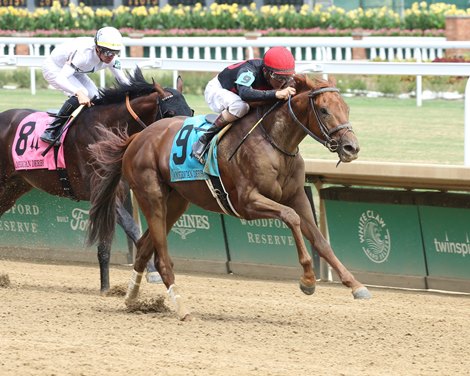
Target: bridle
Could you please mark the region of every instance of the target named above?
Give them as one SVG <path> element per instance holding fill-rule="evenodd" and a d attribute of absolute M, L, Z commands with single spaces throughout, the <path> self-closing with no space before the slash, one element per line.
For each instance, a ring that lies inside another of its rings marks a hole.
<path fill-rule="evenodd" d="M 173 93 L 161 99 L 158 95 L 156 100 L 158 107 L 158 113 L 157 111 L 154 122 L 155 121 L 162 119 L 165 117 L 166 112 L 163 112 L 162 108 L 162 104 L 166 101 L 174 97 Z M 130 103 L 129 94 L 130 93 L 126 93 L 126 99 L 125 101 L 127 110 L 143 129 L 147 128 L 147 126 L 140 118 L 137 114 L 132 108 Z"/>
<path fill-rule="evenodd" d="M 348 122 L 341 124 L 330 130 L 326 126 L 321 120 L 319 115 L 317 106 L 315 105 L 314 98 L 319 95 L 326 92 L 339 92 L 339 89 L 331 87 L 327 87 L 310 91 L 308 95 L 309 97 L 309 101 L 314 113 L 321 133 L 324 139 L 320 138 L 311 131 L 301 122 L 297 118 L 292 108 L 291 101 L 292 96 L 289 96 L 288 101 L 289 114 L 296 123 L 302 127 L 305 132 L 317 141 L 328 148 L 332 152 L 336 152 L 344 135 L 342 135 L 340 141 L 334 140 L 331 136 L 335 133 L 343 129 L 347 129 L 347 132 L 353 132 L 350 122 Z M 275 149 L 287 156 L 292 157 L 296 157 L 299 152 L 299 148 L 293 153 L 289 153 L 278 146 L 270 136 L 264 127 L 262 123 L 266 116 L 274 110 L 279 104 L 284 102 L 280 100 L 265 112 L 243 138 L 229 157 L 229 161 L 234 156 L 240 147 L 257 126 L 261 124 L 261 129 L 264 137 Z"/>
<path fill-rule="evenodd" d="M 339 89 L 331 87 L 326 87 L 310 91 L 308 95 L 310 104 L 316 119 L 318 126 L 323 138 L 320 138 L 311 131 L 301 122 L 297 118 L 292 108 L 291 101 L 291 96 L 289 96 L 288 101 L 289 114 L 296 123 L 301 126 L 306 133 L 320 143 L 326 147 L 332 152 L 336 152 L 341 143 L 343 135 L 339 141 L 335 140 L 330 136 L 343 129 L 347 129 L 347 132 L 353 132 L 350 122 L 338 125 L 332 129 L 328 129 L 321 119 L 318 108 L 315 104 L 314 98 L 326 92 L 339 92 Z"/>

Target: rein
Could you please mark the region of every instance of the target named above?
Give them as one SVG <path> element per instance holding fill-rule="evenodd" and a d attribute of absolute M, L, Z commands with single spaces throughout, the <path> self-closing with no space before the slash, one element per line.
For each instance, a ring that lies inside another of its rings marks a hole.
<path fill-rule="evenodd" d="M 254 125 L 243 138 L 235 149 L 231 155 L 228 160 L 230 161 L 247 138 L 259 124 L 261 124 L 264 118 L 278 106 L 281 102 L 282 101 L 278 101 L 273 104 L 271 108 L 269 108 L 267 112 L 262 115 L 262 116 Z M 262 127 L 265 132 L 266 134 L 266 132 L 263 127 Z"/>
<path fill-rule="evenodd" d="M 330 130 L 329 130 L 321 120 L 319 115 L 317 106 L 315 105 L 314 98 L 319 95 L 326 92 L 339 92 L 339 89 L 331 87 L 327 87 L 311 91 L 309 94 L 308 93 L 311 109 L 312 108 L 320 131 L 323 137 L 323 139 L 316 135 L 306 127 L 303 123 L 299 121 L 294 112 L 292 108 L 291 99 L 290 95 L 288 101 L 289 113 L 291 117 L 298 125 L 302 127 L 307 134 L 326 147 L 332 152 L 336 152 L 339 146 L 339 142 L 334 139 L 330 136 L 343 129 L 347 129 L 348 131 L 352 131 L 352 127 L 349 121 L 339 125 Z"/>
<path fill-rule="evenodd" d="M 126 99 L 125 104 L 126 102 L 126 107 L 128 111 L 132 116 L 139 124 L 144 130 L 147 126 L 145 124 L 139 117 L 132 108 L 130 104 L 129 95 L 130 94 L 126 93 Z"/>
<path fill-rule="evenodd" d="M 283 154 L 290 157 L 296 157 L 299 153 L 299 148 L 297 145 L 297 150 L 293 153 L 288 152 L 282 149 L 278 146 L 267 132 L 261 123 L 261 130 L 262 130 L 264 134 L 264 138 L 271 144 L 273 148 L 277 150 Z"/>
<path fill-rule="evenodd" d="M 137 114 L 132 108 L 130 103 L 129 94 L 130 93 L 126 93 L 126 99 L 125 101 L 127 110 L 131 115 L 139 124 L 143 129 L 147 128 L 147 126 L 140 118 Z M 164 118 L 161 107 L 160 102 L 164 102 L 170 99 L 175 95 L 171 94 L 163 98 L 157 97 L 157 102 L 159 110 L 160 119 Z M 159 120 L 157 116 L 155 120 Z"/>

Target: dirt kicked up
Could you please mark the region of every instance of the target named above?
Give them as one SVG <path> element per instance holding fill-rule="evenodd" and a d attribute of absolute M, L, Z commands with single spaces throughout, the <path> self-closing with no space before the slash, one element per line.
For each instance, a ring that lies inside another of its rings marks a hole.
<path fill-rule="evenodd" d="M 354 301 L 348 288 L 332 284 L 319 283 L 314 296 L 306 296 L 299 290 L 297 281 L 288 282 L 247 280 L 235 276 L 177 275 L 177 282 L 194 319 L 189 322 L 179 322 L 162 285 L 150 285 L 144 282 L 141 289 L 141 298 L 146 299 L 164 297 L 164 304 L 170 309 L 157 313 L 128 312 L 121 295 L 99 296 L 99 266 L 53 265 L 0 260 L 0 274 L 8 276 L 9 282 L 0 287 L 0 375 L 159 375 L 263 375 L 297 376 L 302 374 L 335 375 L 468 375 L 470 368 L 469 346 L 470 330 L 469 320 L 470 296 L 371 288 L 373 299 L 366 301 Z M 114 267 L 111 271 L 111 285 L 126 285 L 131 273 L 129 267 Z"/>

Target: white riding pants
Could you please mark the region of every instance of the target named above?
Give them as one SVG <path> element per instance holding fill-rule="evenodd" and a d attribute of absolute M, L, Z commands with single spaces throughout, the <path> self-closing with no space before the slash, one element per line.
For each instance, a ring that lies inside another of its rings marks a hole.
<path fill-rule="evenodd" d="M 89 98 L 98 97 L 98 91 L 97 87 L 93 81 L 84 73 L 77 73 L 68 79 L 75 86 L 81 89 Z M 57 85 L 54 81 L 58 74 L 62 68 L 50 61 L 46 61 L 42 68 L 42 72 L 44 77 L 49 84 L 55 88 L 64 92 L 68 96 L 72 96 L 76 94 L 64 90 Z"/>
<path fill-rule="evenodd" d="M 242 117 L 250 110 L 249 104 L 244 101 L 236 94 L 222 87 L 217 77 L 210 80 L 206 86 L 204 94 L 206 102 L 212 111 L 219 113 L 226 109 L 231 114 L 238 118 Z"/>

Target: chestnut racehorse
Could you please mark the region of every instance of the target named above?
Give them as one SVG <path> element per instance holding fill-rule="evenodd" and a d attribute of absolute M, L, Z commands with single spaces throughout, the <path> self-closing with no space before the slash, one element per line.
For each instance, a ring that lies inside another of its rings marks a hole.
<path fill-rule="evenodd" d="M 177 115 L 192 115 L 192 111 L 182 95 L 182 79 L 178 80 L 177 90 L 170 88 L 162 88 L 159 84 L 146 82 L 140 69 L 136 69 L 130 80 L 130 84 L 118 84 L 114 87 L 102 90 L 100 98 L 95 101 L 93 106 L 82 111 L 71 125 L 64 142 L 64 155 L 69 184 L 66 190 L 59 180 L 57 171 L 42 169 L 15 171 L 11 153 L 16 130 L 22 119 L 36 111 L 29 109 L 12 109 L 0 113 L 0 216 L 12 207 L 17 200 L 33 188 L 39 189 L 52 195 L 67 197 L 77 200 L 90 200 L 90 176 L 93 171 L 89 163 L 90 155 L 87 147 L 97 141 L 99 137 L 95 127 L 99 124 L 109 129 L 126 128 L 129 134 L 139 132 L 147 125 L 156 120 Z M 101 243 L 98 247 L 98 256 L 101 278 L 101 292 L 109 290 L 109 269 L 110 243 Z M 136 242 L 140 236 L 139 230 L 128 212 L 119 207 L 119 222 L 130 237 Z"/>
<path fill-rule="evenodd" d="M 315 223 L 313 213 L 304 189 L 305 178 L 304 161 L 298 151 L 299 144 L 308 134 L 332 151 L 337 153 L 341 162 L 351 162 L 358 157 L 359 145 L 348 119 L 350 110 L 332 81 L 310 78 L 304 75 L 295 75 L 296 95 L 268 111 L 261 112 L 254 108 L 244 117 L 233 123 L 229 131 L 219 139 L 217 147 L 217 159 L 221 180 L 231 202 L 234 215 L 249 220 L 268 218 L 283 220 L 292 232 L 303 273 L 300 279 L 300 288 L 306 295 L 314 294 L 316 280 L 311 257 L 304 242 L 303 235 L 309 240 L 313 247 L 333 268 L 344 285 L 351 288 L 354 298 L 370 298 L 370 292 L 346 268 L 339 260 Z M 172 182 L 169 159 L 178 157 L 172 148 L 175 136 L 186 122 L 184 118 L 177 117 L 158 121 L 144 131 L 129 138 L 126 134 L 116 135 L 103 129 L 103 140 L 90 147 L 101 180 L 92 189 L 90 217 L 89 241 L 111 241 L 115 227 L 109 217 L 114 215 L 119 195 L 119 182 L 122 176 L 134 192 L 149 226 L 148 230 L 139 241 L 133 273 L 126 296 L 126 303 L 131 303 L 137 296 L 142 273 L 148 260 L 155 252 L 155 264 L 174 304 L 179 318 L 183 320 L 190 317 L 176 286 L 172 263 L 168 252 L 167 235 L 174 224 L 187 208 L 190 202 L 210 211 L 223 212 L 204 180 Z M 185 124 L 186 132 L 195 131 Z M 176 141 L 182 141 L 183 136 L 177 136 Z"/>

